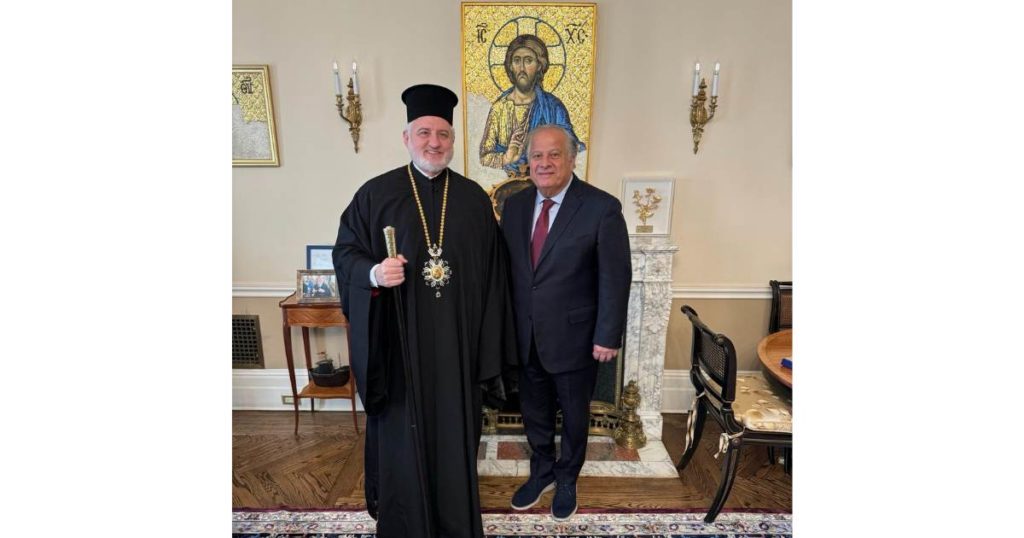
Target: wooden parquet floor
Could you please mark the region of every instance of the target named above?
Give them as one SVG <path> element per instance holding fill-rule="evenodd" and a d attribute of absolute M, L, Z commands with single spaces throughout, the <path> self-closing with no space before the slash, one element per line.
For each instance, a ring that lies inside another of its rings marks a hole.
<path fill-rule="evenodd" d="M 363 508 L 363 434 L 356 435 L 349 412 L 311 412 L 300 411 L 299 437 L 293 435 L 293 414 L 289 412 L 265 411 L 233 411 L 232 480 L 232 507 L 237 508 Z M 578 493 L 581 508 L 676 509 L 704 509 L 708 507 L 720 481 L 720 459 L 713 459 L 720 431 L 714 421 L 708 421 L 698 452 L 679 478 L 630 478 L 580 477 Z M 781 465 L 769 465 L 766 448 L 744 447 L 736 482 L 726 504 L 726 509 L 764 509 L 791 511 L 792 481 Z M 509 510 L 510 497 L 523 479 L 512 477 L 480 477 L 481 507 L 486 510 Z M 682 449 L 686 414 L 666 414 L 663 441 L 673 460 L 677 461 Z M 547 494 L 536 507 L 548 508 L 552 497 Z M 365 416 L 360 415 L 360 432 L 365 422 Z"/>

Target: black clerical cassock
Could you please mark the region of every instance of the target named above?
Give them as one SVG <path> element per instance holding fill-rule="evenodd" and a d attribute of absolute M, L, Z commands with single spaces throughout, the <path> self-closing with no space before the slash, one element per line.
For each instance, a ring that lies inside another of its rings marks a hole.
<path fill-rule="evenodd" d="M 507 285 L 507 254 L 487 196 L 478 184 L 448 169 L 429 180 L 413 166 L 406 165 L 368 181 L 356 194 L 342 216 L 334 252 L 334 264 L 342 290 L 342 307 L 350 322 L 351 364 L 367 415 L 366 491 L 368 507 L 378 509 L 378 536 L 424 537 L 423 521 L 433 521 L 433 536 L 482 536 L 476 467 L 481 425 L 482 384 L 488 384 L 516 363 L 514 331 Z M 391 288 L 372 288 L 368 277 L 372 267 L 387 256 L 383 227 L 395 226 L 398 252 L 408 259 L 401 288 L 413 382 L 417 384 L 418 406 L 427 486 L 426 507 L 416 486 L 416 453 L 405 400 L 410 393 L 405 385 Z M 430 259 L 412 186 L 416 184 L 432 240 L 438 242 L 444 189 L 449 183 L 442 256 L 452 273 L 444 286 L 431 287 L 422 274 Z"/>

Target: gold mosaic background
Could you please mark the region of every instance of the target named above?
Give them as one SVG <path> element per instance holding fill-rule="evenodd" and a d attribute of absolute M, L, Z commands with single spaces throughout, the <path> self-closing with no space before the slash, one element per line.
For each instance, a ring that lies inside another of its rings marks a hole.
<path fill-rule="evenodd" d="M 259 70 L 245 71 L 234 70 L 232 74 L 232 101 L 240 105 L 243 115 L 243 119 L 247 122 L 257 121 L 268 122 L 268 115 L 265 94 L 265 82 L 263 72 Z M 252 88 L 251 93 L 245 93 L 241 90 L 246 78 L 250 79 Z"/>
<path fill-rule="evenodd" d="M 470 103 L 469 94 L 481 95 L 490 103 L 511 86 L 503 66 L 506 45 L 520 33 L 535 33 L 548 47 L 550 66 L 544 78 L 543 87 L 562 101 L 569 113 L 571 122 L 578 137 L 586 144 L 589 154 L 596 42 L 596 21 L 597 9 L 595 4 L 479 4 L 463 3 L 462 8 L 463 71 L 463 103 Z M 480 142 L 478 138 L 467 142 L 467 160 L 475 160 Z M 479 117 L 480 113 L 464 110 L 464 132 L 471 132 L 465 124 L 467 117 Z M 520 17 L 533 17 L 541 21 L 523 19 L 509 23 Z M 486 118 L 487 109 L 481 114 Z"/>

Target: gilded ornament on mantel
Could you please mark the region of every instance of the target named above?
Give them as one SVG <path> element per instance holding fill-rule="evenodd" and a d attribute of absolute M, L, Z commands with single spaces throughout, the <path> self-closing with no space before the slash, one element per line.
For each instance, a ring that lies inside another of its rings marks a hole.
<path fill-rule="evenodd" d="M 653 187 L 647 187 L 642 196 L 639 190 L 634 190 L 633 197 L 633 202 L 636 207 L 636 212 L 642 224 L 636 226 L 636 233 L 653 233 L 654 229 L 653 225 L 648 225 L 647 222 L 655 213 L 662 198 Z"/>

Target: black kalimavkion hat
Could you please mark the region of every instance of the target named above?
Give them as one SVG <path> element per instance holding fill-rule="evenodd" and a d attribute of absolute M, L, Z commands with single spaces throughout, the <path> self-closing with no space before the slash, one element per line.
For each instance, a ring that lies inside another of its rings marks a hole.
<path fill-rule="evenodd" d="M 422 84 L 409 87 L 400 95 L 407 108 L 407 121 L 412 121 L 423 116 L 436 116 L 447 120 L 449 124 L 453 124 L 453 109 L 458 103 L 458 98 L 455 93 L 448 89 L 440 86 L 429 84 Z"/>

